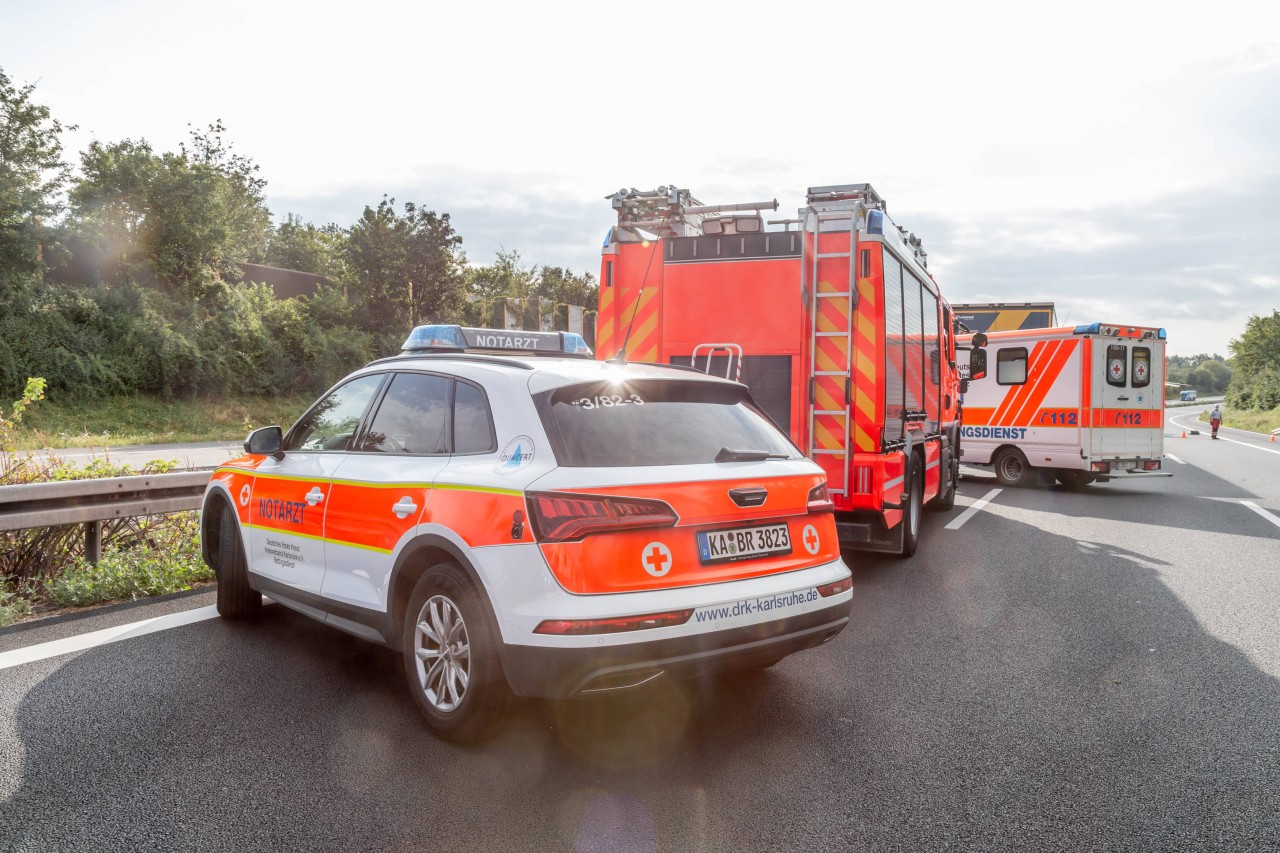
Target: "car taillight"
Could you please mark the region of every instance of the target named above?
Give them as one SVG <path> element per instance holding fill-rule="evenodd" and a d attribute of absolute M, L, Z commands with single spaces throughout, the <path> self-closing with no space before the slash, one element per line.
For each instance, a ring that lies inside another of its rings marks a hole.
<path fill-rule="evenodd" d="M 809 512 L 825 512 L 834 510 L 834 505 L 829 495 L 826 483 L 824 482 L 810 490 L 807 500 L 807 508 Z"/>
<path fill-rule="evenodd" d="M 1091 465 L 1091 469 L 1096 472 L 1105 472 L 1109 471 L 1109 464 L 1104 461 L 1102 462 L 1093 462 Z"/>
<path fill-rule="evenodd" d="M 1143 469 L 1148 471 L 1155 470 L 1159 470 L 1161 466 L 1161 462 L 1158 460 L 1144 460 L 1142 464 Z"/>
<path fill-rule="evenodd" d="M 540 541 L 547 542 L 579 540 L 590 534 L 633 529 L 674 526 L 679 519 L 672 507 L 663 501 L 607 496 L 560 493 L 529 493 L 528 504 L 535 535 Z"/>
<path fill-rule="evenodd" d="M 692 616 L 693 608 L 660 613 L 635 616 L 579 620 L 544 620 L 535 628 L 534 633 L 556 635 L 577 635 L 615 633 L 636 630 L 675 626 L 683 624 Z"/>
<path fill-rule="evenodd" d="M 830 597 L 842 593 L 851 589 L 852 585 L 852 577 L 843 580 L 828 584 L 818 587 L 819 594 L 823 597 Z"/>

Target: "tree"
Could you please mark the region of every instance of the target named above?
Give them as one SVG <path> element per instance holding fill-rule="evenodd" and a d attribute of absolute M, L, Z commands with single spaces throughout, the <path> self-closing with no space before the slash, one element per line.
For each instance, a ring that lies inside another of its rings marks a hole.
<path fill-rule="evenodd" d="M 25 281 L 30 281 L 41 269 L 40 233 L 41 219 L 56 216 L 62 209 L 61 193 L 69 178 L 69 167 L 62 160 L 61 132 L 65 129 L 75 129 L 51 117 L 50 108 L 32 101 L 33 85 L 17 87 L 0 68 L 0 293 Z"/>
<path fill-rule="evenodd" d="M 193 129 L 191 146 L 182 145 L 179 151 L 157 155 L 145 140 L 126 140 L 108 145 L 94 141 L 81 156 L 82 173 L 71 190 L 73 227 L 111 260 L 109 275 L 124 279 L 153 276 L 161 287 L 188 297 L 199 297 L 218 280 L 234 280 L 240 275 L 235 262 L 264 259 L 271 218 L 264 202 L 265 183 L 250 160 L 234 153 L 221 139 L 225 129 L 219 120 L 202 131 Z"/>
<path fill-rule="evenodd" d="M 345 231 L 332 224 L 319 229 L 310 222 L 304 223 L 295 214 L 288 214 L 269 236 L 266 251 L 266 263 L 283 268 L 320 274 L 336 283 L 346 283 L 349 277 L 344 255 Z"/>
<path fill-rule="evenodd" d="M 397 213 L 394 199 L 383 196 L 376 209 L 366 206 L 360 219 L 348 230 L 345 251 L 363 327 L 369 331 L 404 333 L 415 324 L 429 322 L 452 322 L 461 318 L 464 299 L 462 240 L 454 231 L 448 213 L 438 214 L 405 202 L 403 214 Z"/>
<path fill-rule="evenodd" d="M 1280 311 L 1273 310 L 1271 317 L 1251 316 L 1240 338 L 1232 340 L 1229 345 L 1233 358 L 1233 372 L 1227 396 L 1228 405 L 1236 408 L 1268 410 L 1280 406 Z"/>

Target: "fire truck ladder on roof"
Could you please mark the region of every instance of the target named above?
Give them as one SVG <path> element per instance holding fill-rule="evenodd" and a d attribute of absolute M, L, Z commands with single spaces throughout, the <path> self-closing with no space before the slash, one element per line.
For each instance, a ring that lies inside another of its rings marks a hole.
<path fill-rule="evenodd" d="M 862 205 L 858 204 L 847 210 L 820 211 L 811 206 L 805 210 L 803 227 L 806 256 L 802 264 L 802 291 L 810 295 L 812 374 L 809 387 L 809 454 L 827 472 L 829 492 L 845 496 L 849 493 L 850 439 L 853 396 L 852 374 L 854 346 L 853 331 L 858 298 L 856 279 L 857 224 Z M 823 234 L 833 238 L 842 231 L 847 220 L 848 246 L 846 251 L 824 251 Z M 838 221 L 840 225 L 823 229 L 823 222 Z"/>
<path fill-rule="evenodd" d="M 706 363 L 702 372 L 712 376 L 712 357 L 719 355 L 727 356 L 723 377 L 740 383 L 741 379 L 743 352 L 741 345 L 733 343 L 708 343 L 695 346 L 691 358 L 691 365 L 697 370 L 699 358 L 705 355 Z"/>

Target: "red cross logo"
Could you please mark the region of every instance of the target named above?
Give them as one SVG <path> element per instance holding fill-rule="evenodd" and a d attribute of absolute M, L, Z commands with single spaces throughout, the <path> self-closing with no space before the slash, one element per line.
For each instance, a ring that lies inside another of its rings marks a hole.
<path fill-rule="evenodd" d="M 815 526 L 811 524 L 805 527 L 802 537 L 802 542 L 807 552 L 812 555 L 816 555 L 820 547 L 820 538 Z"/>
<path fill-rule="evenodd" d="M 646 572 L 655 577 L 663 577 L 672 569 L 672 558 L 669 549 L 663 544 L 659 542 L 650 542 L 643 550 L 642 564 Z"/>

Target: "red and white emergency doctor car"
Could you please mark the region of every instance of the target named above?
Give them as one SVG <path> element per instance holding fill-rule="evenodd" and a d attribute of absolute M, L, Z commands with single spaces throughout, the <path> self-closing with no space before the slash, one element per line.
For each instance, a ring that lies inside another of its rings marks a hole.
<path fill-rule="evenodd" d="M 1162 470 L 1166 330 L 1116 324 L 1096 323 L 1072 327 L 996 332 L 985 335 L 989 366 L 984 377 L 970 380 L 962 400 L 961 459 L 966 464 L 991 464 L 1001 485 L 1026 486 L 1041 477 L 1076 489 L 1095 481 L 1105 482 L 1123 471 L 1126 475 L 1171 476 Z M 969 346 L 978 335 L 960 336 L 959 346 Z"/>
<path fill-rule="evenodd" d="M 374 362 L 341 381 L 285 433 L 272 426 L 251 433 L 245 455 L 216 469 L 206 494 L 201 525 L 205 560 L 218 572 L 218 609 L 224 617 L 250 617 L 261 607 L 262 595 L 349 633 L 402 650 L 409 688 L 432 730 L 453 741 L 480 738 L 495 730 L 513 695 L 556 697 L 634 687 L 659 677 L 687 677 L 732 668 L 762 668 L 835 637 L 849 621 L 852 576 L 841 559 L 825 476 L 755 407 L 744 385 L 679 367 L 594 361 L 578 335 L 426 326 L 413 330 L 401 355 Z"/>

